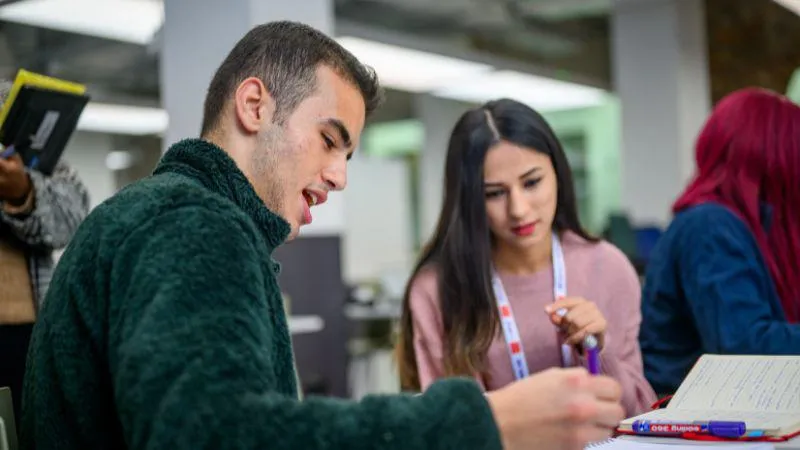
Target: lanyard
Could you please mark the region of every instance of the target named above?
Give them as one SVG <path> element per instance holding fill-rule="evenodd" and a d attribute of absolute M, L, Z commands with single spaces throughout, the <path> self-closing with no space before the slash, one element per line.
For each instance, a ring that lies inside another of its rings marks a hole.
<path fill-rule="evenodd" d="M 493 272 L 492 283 L 502 326 L 510 357 L 513 371 L 517 380 L 528 376 L 529 372 L 522 343 L 511 306 L 499 276 Z M 554 301 L 566 296 L 566 275 L 563 251 L 557 233 L 552 232 L 552 259 L 554 282 Z M 572 365 L 572 350 L 569 345 L 561 344 L 561 351 L 562 367 L 568 367 Z"/>

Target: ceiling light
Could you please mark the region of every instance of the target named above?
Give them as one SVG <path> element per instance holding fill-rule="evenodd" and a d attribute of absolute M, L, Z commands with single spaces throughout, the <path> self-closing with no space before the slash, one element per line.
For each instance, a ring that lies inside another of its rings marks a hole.
<path fill-rule="evenodd" d="M 411 92 L 424 92 L 444 86 L 454 81 L 489 71 L 493 68 L 488 65 L 465 60 L 362 39 L 354 37 L 341 37 L 336 40 L 352 53 L 362 62 L 374 68 L 382 84 L 388 87 Z"/>
<path fill-rule="evenodd" d="M 104 104 L 90 102 L 85 108 L 79 120 L 78 125 L 79 130 L 113 134 L 130 135 L 147 135 L 160 134 L 166 131 L 169 122 L 167 113 L 162 109 L 154 108 Z"/>
<path fill-rule="evenodd" d="M 795 14 L 800 15 L 800 0 L 773 0 Z"/>
<path fill-rule="evenodd" d="M 596 106 L 602 103 L 605 98 L 605 91 L 593 87 L 527 74 L 511 71 L 498 71 L 473 77 L 432 92 L 436 96 L 474 103 L 481 103 L 491 100 L 504 97 L 512 98 L 541 111 L 548 111 Z"/>
<path fill-rule="evenodd" d="M 0 20 L 69 32 L 140 44 L 148 44 L 163 22 L 164 18 L 163 2 L 159 0 L 27 0 L 0 7 Z"/>

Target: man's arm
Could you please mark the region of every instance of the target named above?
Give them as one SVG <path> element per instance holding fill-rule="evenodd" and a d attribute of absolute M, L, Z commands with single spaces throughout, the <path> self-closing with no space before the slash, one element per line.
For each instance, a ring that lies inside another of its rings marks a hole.
<path fill-rule="evenodd" d="M 267 298 L 276 281 L 265 278 L 258 264 L 269 255 L 258 254 L 251 231 L 236 219 L 200 206 L 183 206 L 151 220 L 130 234 L 116 250 L 117 258 L 112 266 L 110 321 L 109 361 L 116 402 L 125 439 L 131 449 L 192 448 L 247 449 L 257 448 L 282 449 L 500 449 L 500 438 L 488 403 L 473 381 L 449 380 L 437 383 L 422 396 L 371 396 L 357 403 L 337 399 L 311 398 L 301 402 L 292 396 L 280 394 L 270 382 L 277 366 L 269 350 L 285 343 L 272 324 L 282 312 L 279 305 L 269 305 Z"/>
<path fill-rule="evenodd" d="M 8 224 L 18 238 L 29 245 L 48 251 L 65 247 L 88 213 L 89 207 L 89 199 L 88 192 L 75 171 L 63 163 L 58 163 L 52 175 L 46 176 L 35 170 L 28 171 L 32 186 L 31 192 L 23 205 L 15 206 L 5 203 L 0 211 L 0 220 Z"/>

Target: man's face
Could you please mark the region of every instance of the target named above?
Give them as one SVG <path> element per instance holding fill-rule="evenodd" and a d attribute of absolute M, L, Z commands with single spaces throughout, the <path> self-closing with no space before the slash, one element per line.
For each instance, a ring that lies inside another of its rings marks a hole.
<path fill-rule="evenodd" d="M 256 191 L 268 208 L 288 221 L 291 226 L 290 240 L 297 236 L 300 227 L 312 222 L 312 206 L 326 202 L 329 191 L 344 190 L 347 180 L 347 162 L 356 146 L 364 125 L 365 103 L 359 91 L 329 68 L 322 66 L 317 70 L 316 90 L 304 99 L 282 124 L 267 123 L 258 133 L 258 142 L 251 156 L 247 170 Z"/>

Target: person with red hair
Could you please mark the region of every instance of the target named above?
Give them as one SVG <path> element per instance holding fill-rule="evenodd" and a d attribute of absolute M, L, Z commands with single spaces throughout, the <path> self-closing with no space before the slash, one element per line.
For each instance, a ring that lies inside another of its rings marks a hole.
<path fill-rule="evenodd" d="M 699 356 L 705 353 L 730 354 L 800 354 L 800 183 L 800 107 L 784 97 L 764 89 L 747 88 L 729 94 L 714 108 L 696 142 L 696 175 L 673 206 L 674 219 L 657 244 L 647 269 L 643 291 L 640 341 L 646 378 L 659 395 L 673 394 Z"/>

